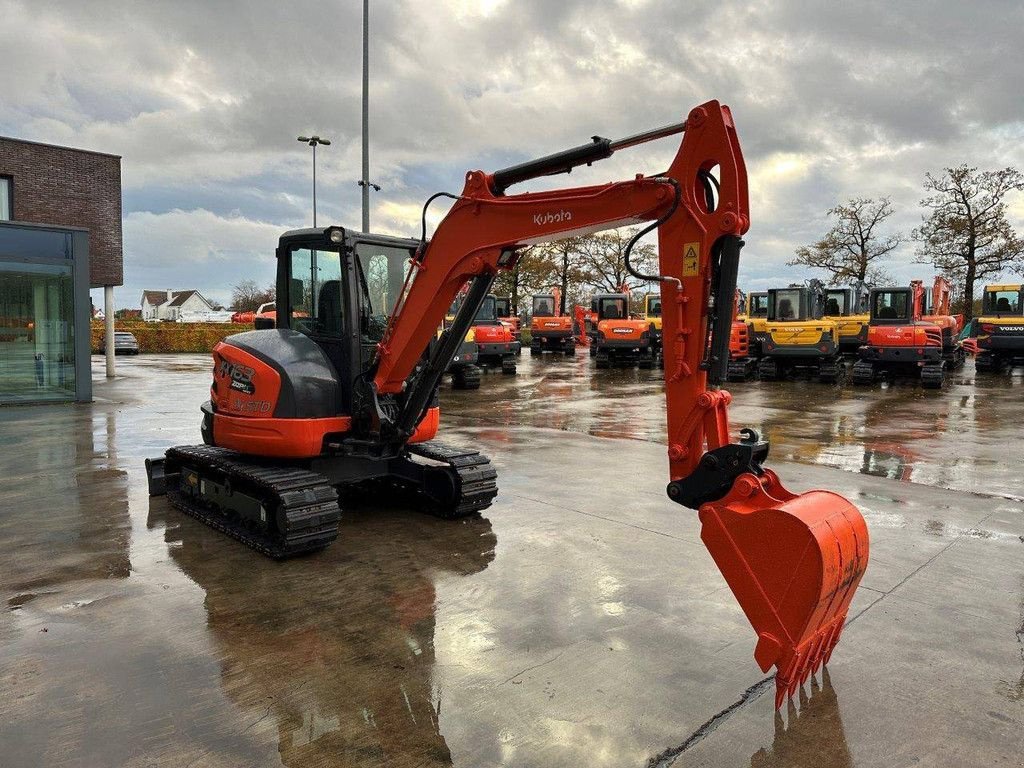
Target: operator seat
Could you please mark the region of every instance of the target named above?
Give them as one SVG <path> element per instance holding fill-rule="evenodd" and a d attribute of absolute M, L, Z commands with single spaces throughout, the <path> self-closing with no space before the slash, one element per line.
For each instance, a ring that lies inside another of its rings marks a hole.
<path fill-rule="evenodd" d="M 1001 297 L 997 300 L 996 311 L 1000 313 L 1004 312 L 1008 313 L 1012 311 L 1010 303 L 1008 298 L 1004 297 Z"/>
<path fill-rule="evenodd" d="M 319 291 L 317 319 L 320 324 L 320 332 L 329 336 L 340 338 L 342 334 L 342 315 L 341 284 L 340 280 L 329 280 L 324 282 Z"/>
<path fill-rule="evenodd" d="M 840 310 L 838 302 L 835 298 L 832 298 L 827 301 L 825 310 L 825 314 L 829 316 L 835 316 L 840 315 Z"/>
<path fill-rule="evenodd" d="M 878 319 L 897 319 L 897 314 L 895 308 L 890 306 L 884 306 L 879 309 L 877 315 Z"/>
<path fill-rule="evenodd" d="M 779 303 L 779 310 L 778 314 L 780 320 L 790 320 L 794 318 L 794 314 L 791 300 L 787 299 L 782 299 Z"/>

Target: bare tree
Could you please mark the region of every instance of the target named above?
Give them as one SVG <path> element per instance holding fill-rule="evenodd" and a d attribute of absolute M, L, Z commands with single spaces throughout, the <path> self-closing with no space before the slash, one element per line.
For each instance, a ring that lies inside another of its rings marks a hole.
<path fill-rule="evenodd" d="M 894 209 L 888 197 L 876 199 L 855 198 L 827 210 L 827 215 L 837 220 L 828 232 L 814 244 L 796 249 L 796 257 L 786 264 L 805 266 L 823 270 L 828 273 L 831 285 L 850 284 L 860 281 L 875 285 L 888 282 L 888 276 L 875 262 L 887 256 L 904 241 L 899 233 L 882 234 L 881 230 L 886 220 L 893 215 Z"/>
<path fill-rule="evenodd" d="M 274 301 L 277 289 L 274 285 L 261 289 L 254 280 L 247 279 L 239 282 L 232 288 L 232 308 L 237 312 L 255 311 L 261 304 Z"/>
<path fill-rule="evenodd" d="M 583 260 L 586 281 L 595 286 L 598 290 L 617 291 L 624 287 L 633 290 L 645 284 L 628 273 L 625 262 L 625 248 L 639 228 L 620 228 L 593 235 L 584 239 L 585 254 Z M 629 260 L 634 269 L 646 275 L 656 271 L 657 254 L 654 244 L 639 242 L 634 247 Z"/>
<path fill-rule="evenodd" d="M 1024 191 L 1024 175 L 1010 167 L 994 171 L 980 171 L 965 164 L 954 168 L 945 168 L 941 175 L 926 174 L 924 188 L 931 194 L 920 202 L 931 211 L 913 233 L 914 239 L 920 243 L 917 253 L 918 263 L 929 263 L 960 286 L 961 300 L 958 307 L 969 321 L 973 316 L 975 283 L 987 277 L 994 277 L 1010 269 L 1024 272 L 1024 244 L 1007 221 L 1004 197 L 1011 191 Z"/>

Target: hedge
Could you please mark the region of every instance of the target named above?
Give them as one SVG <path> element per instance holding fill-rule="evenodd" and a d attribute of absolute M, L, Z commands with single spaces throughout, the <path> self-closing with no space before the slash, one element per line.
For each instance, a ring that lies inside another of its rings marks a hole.
<path fill-rule="evenodd" d="M 210 353 L 215 344 L 230 335 L 254 329 L 252 324 L 230 323 L 183 323 L 147 322 L 136 320 L 115 320 L 115 330 L 131 332 L 138 341 L 141 353 Z M 91 329 L 92 350 L 101 352 L 104 347 L 104 325 L 102 321 L 93 321 Z"/>

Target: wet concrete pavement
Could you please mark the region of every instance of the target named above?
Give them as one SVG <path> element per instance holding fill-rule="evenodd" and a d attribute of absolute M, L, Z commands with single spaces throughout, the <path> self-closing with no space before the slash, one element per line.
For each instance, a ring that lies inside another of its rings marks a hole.
<path fill-rule="evenodd" d="M 912 381 L 855 388 L 852 384 L 830 386 L 807 380 L 731 383 L 727 387 L 734 397 L 730 413 L 733 424 L 754 427 L 771 439 L 773 459 L 836 467 L 844 470 L 952 489 L 1024 498 L 1016 447 L 1020 439 L 1024 382 L 1021 368 L 1010 374 L 976 376 L 970 360 L 942 391 L 923 390 Z M 455 421 L 548 427 L 606 437 L 665 442 L 662 371 L 630 369 L 596 371 L 584 349 L 574 358 L 546 354 L 539 358 L 521 357 L 518 377 L 487 376 L 485 386 L 476 392 L 449 393 Z"/>
<path fill-rule="evenodd" d="M 203 356 L 144 357 L 121 364 L 122 379 L 97 383 L 95 405 L 0 409 L 0 600 L 0 765 L 7 766 L 645 766 L 788 766 L 1021 765 L 1024 741 L 1024 515 L 1009 460 L 1021 379 L 973 390 L 968 377 L 934 398 L 908 387 L 865 393 L 807 384 L 735 385 L 734 421 L 771 431 L 775 470 L 796 490 L 822 486 L 845 494 L 863 510 L 872 533 L 872 561 L 852 610 L 855 618 L 809 701 L 778 719 L 772 712 L 772 688 L 751 659 L 754 636 L 699 540 L 697 516 L 667 501 L 659 383 L 649 372 L 590 371 L 587 360 L 523 360 L 517 382 L 492 374 L 477 393 L 443 393 L 447 441 L 480 446 L 498 465 L 501 494 L 483 518 L 451 523 L 400 510 L 348 509 L 339 540 L 324 553 L 283 564 L 267 561 L 147 496 L 142 458 L 198 437 L 197 407 L 207 388 L 209 364 Z M 882 443 L 873 425 L 890 414 L 899 422 Z"/>

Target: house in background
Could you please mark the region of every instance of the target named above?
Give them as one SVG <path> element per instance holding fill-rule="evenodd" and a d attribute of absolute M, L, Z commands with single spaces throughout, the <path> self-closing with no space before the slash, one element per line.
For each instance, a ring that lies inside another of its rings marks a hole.
<path fill-rule="evenodd" d="M 141 316 L 144 321 L 192 322 L 229 322 L 231 312 L 206 299 L 197 290 L 163 291 L 143 291 L 141 303 Z"/>

